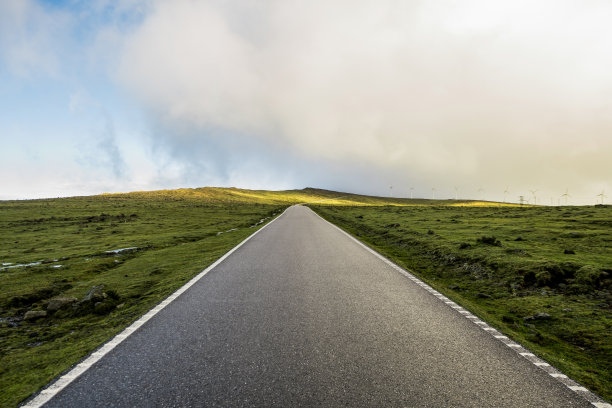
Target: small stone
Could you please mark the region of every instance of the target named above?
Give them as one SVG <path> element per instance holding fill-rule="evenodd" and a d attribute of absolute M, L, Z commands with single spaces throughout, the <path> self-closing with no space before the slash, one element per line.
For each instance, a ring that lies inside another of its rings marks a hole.
<path fill-rule="evenodd" d="M 47 312 L 45 311 L 37 310 L 35 311 L 29 311 L 25 313 L 24 318 L 26 320 L 35 320 L 41 318 L 43 318 L 47 316 Z"/>
<path fill-rule="evenodd" d="M 458 285 L 452 284 L 448 285 L 448 287 L 449 289 L 454 290 L 458 289 Z"/>
<path fill-rule="evenodd" d="M 534 318 L 540 320 L 547 320 L 551 319 L 551 315 L 548 315 L 550 314 L 543 312 L 541 312 L 534 315 Z"/>
<path fill-rule="evenodd" d="M 102 291 L 104 287 L 104 285 L 96 285 L 98 286 L 93 286 L 89 291 L 83 298 L 80 302 L 87 302 L 91 301 L 95 302 L 100 301 L 104 299 L 104 295 Z"/>
<path fill-rule="evenodd" d="M 563 309 L 562 310 L 562 311 L 568 313 L 566 312 L 570 312 L 573 310 L 569 308 L 565 308 Z"/>
<path fill-rule="evenodd" d="M 116 308 L 119 309 L 123 308 L 125 305 L 125 303 L 122 303 L 118 305 L 117 304 Z"/>
<path fill-rule="evenodd" d="M 47 310 L 51 312 L 53 312 L 77 302 L 77 299 L 72 297 L 58 297 L 50 300 L 47 305 Z"/>

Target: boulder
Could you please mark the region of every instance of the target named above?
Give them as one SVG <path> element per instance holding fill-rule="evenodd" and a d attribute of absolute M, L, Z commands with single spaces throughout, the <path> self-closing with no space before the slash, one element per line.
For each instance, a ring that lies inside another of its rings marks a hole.
<path fill-rule="evenodd" d="M 50 300 L 47 305 L 47 311 L 52 312 L 54 312 L 67 306 L 71 305 L 76 302 L 77 302 L 77 299 L 72 297 L 57 297 Z"/>
<path fill-rule="evenodd" d="M 91 302 L 97 302 L 102 301 L 105 297 L 106 299 L 105 293 L 102 291 L 104 287 L 104 285 L 95 285 L 97 286 L 93 286 L 83 298 L 80 302 L 80 303 Z"/>
<path fill-rule="evenodd" d="M 47 311 L 36 310 L 34 311 L 30 311 L 26 312 L 24 316 L 24 320 L 35 320 L 41 318 L 43 318 L 47 316 Z"/>

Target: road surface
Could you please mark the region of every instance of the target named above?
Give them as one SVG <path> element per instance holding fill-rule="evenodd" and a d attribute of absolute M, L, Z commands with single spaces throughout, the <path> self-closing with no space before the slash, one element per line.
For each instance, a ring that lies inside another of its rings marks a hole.
<path fill-rule="evenodd" d="M 387 264 L 304 206 L 294 206 L 237 250 L 50 400 L 45 407 L 341 407 L 593 407 L 588 402 L 487 332 Z"/>

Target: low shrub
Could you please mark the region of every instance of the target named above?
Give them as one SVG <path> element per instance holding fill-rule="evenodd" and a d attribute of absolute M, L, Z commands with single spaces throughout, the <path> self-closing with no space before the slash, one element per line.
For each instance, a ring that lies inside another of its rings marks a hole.
<path fill-rule="evenodd" d="M 475 240 L 479 243 L 480 243 L 493 246 L 501 246 L 501 242 L 494 236 L 483 236 Z"/>

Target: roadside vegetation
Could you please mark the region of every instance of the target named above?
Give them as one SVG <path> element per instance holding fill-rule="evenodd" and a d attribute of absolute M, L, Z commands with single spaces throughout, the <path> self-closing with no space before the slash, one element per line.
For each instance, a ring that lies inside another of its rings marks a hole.
<path fill-rule="evenodd" d="M 612 399 L 612 206 L 580 207 L 522 207 L 437 205 L 342 207 L 320 204 L 311 206 L 316 212 L 414 273 L 435 288 L 523 344 L 575 379 L 607 399 Z"/>

